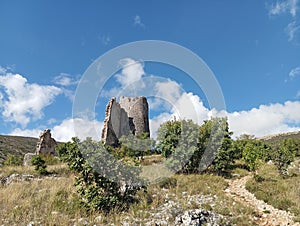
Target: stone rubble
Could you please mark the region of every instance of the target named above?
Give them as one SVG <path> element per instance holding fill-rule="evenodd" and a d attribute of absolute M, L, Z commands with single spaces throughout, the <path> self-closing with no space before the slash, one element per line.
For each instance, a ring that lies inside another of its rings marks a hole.
<path fill-rule="evenodd" d="M 246 183 L 251 177 L 250 175 L 234 180 L 228 180 L 229 186 L 225 191 L 228 195 L 234 198 L 235 200 L 245 204 L 246 205 L 251 207 L 258 212 L 259 216 L 254 219 L 259 225 L 274 226 L 280 225 L 281 226 L 299 226 L 300 223 L 295 223 L 293 220 L 294 215 L 292 213 L 282 210 L 277 209 L 270 205 L 269 205 L 262 200 L 258 200 L 255 195 L 249 192 L 245 187 Z"/>
<path fill-rule="evenodd" d="M 206 195 L 189 195 L 183 191 L 182 195 L 186 197 L 188 206 L 190 206 L 192 202 L 199 207 L 195 209 L 186 209 L 183 204 L 173 200 L 171 198 L 172 195 L 165 195 L 165 203 L 156 208 L 155 208 L 148 212 L 149 216 L 145 219 L 142 220 L 137 218 L 133 219 L 131 218 L 123 219 L 122 226 L 133 225 L 138 225 L 153 226 L 151 225 L 162 226 L 173 225 L 177 226 L 194 225 L 192 226 L 209 225 L 213 226 L 224 225 L 231 225 L 227 221 L 225 217 L 219 214 L 214 213 L 201 208 L 201 205 L 206 204 L 213 205 L 217 198 L 216 196 Z M 130 224 L 127 221 L 136 223 Z"/>

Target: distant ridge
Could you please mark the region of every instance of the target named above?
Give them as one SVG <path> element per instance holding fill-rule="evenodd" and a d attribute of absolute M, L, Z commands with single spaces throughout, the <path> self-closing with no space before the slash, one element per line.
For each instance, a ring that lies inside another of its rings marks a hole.
<path fill-rule="evenodd" d="M 290 132 L 277 134 L 264 136 L 262 137 L 256 138 L 257 140 L 261 140 L 269 144 L 273 147 L 277 147 L 281 144 L 284 139 L 293 138 L 291 139 L 299 140 L 300 142 L 300 131 L 296 132 Z"/>

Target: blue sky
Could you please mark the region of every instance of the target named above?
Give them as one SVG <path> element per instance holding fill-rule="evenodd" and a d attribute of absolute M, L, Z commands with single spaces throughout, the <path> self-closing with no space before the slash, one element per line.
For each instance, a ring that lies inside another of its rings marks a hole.
<path fill-rule="evenodd" d="M 0 0 L 0 134 L 8 134 L 32 136 L 38 136 L 40 130 L 51 128 L 54 138 L 65 141 L 74 135 L 83 136 L 92 136 L 98 140 L 104 116 L 105 106 L 110 96 L 114 95 L 114 89 L 120 89 L 130 82 L 152 75 L 164 77 L 169 80 L 160 84 L 166 100 L 150 100 L 152 131 L 153 135 L 160 123 L 176 115 L 175 109 L 187 109 L 186 103 L 191 101 L 195 106 L 199 121 L 209 118 L 213 114 L 228 117 L 231 130 L 237 135 L 247 133 L 259 136 L 275 133 L 300 130 L 300 10 L 300 0 L 264 1 L 260 0 L 196 1 L 134 1 L 42 1 Z M 127 59 L 123 59 L 123 66 L 133 62 L 129 69 L 122 68 L 107 84 L 96 105 L 95 118 L 72 118 L 72 107 L 76 89 L 82 76 L 91 63 L 106 52 L 120 45 L 141 40 L 161 40 L 175 43 L 189 49 L 203 59 L 213 72 L 221 87 L 226 104 L 226 111 L 216 112 L 208 106 L 204 93 L 180 70 L 165 65 L 144 62 L 140 59 L 132 59 L 129 52 Z M 72 125 L 76 120 L 82 127 L 81 134 L 75 134 Z M 167 98 L 171 94 L 164 91 L 169 91 L 174 98 L 172 107 L 166 104 Z M 187 112 L 180 114 L 182 118 L 194 118 Z M 98 134 L 94 134 L 92 127 L 97 128 Z"/>

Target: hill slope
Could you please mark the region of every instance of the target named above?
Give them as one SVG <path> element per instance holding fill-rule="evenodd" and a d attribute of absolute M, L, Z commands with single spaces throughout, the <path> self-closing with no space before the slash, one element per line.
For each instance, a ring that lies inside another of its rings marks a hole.
<path fill-rule="evenodd" d="M 31 153 L 35 152 L 36 145 L 38 141 L 38 138 L 27 137 L 15 136 L 0 135 L 0 164 L 5 160 L 8 155 L 15 155 L 22 156 L 26 153 L 31 152 Z"/>
<path fill-rule="evenodd" d="M 276 147 L 280 146 L 280 145 L 284 139 L 291 138 L 300 141 L 300 131 L 298 132 L 294 132 L 278 134 L 274 135 L 266 136 L 258 138 L 258 139 L 263 141 L 272 146 L 272 147 Z"/>

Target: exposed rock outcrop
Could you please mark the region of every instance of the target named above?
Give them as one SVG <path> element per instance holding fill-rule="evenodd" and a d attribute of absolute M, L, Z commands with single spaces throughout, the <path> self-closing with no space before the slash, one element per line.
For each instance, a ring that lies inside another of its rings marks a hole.
<path fill-rule="evenodd" d="M 26 153 L 24 156 L 23 165 L 26 166 L 30 166 L 31 159 L 37 154 L 33 153 Z"/>
<path fill-rule="evenodd" d="M 116 102 L 116 98 L 112 98 L 107 105 L 106 110 L 106 117 L 104 123 L 104 127 L 102 131 L 102 141 L 106 144 L 114 146 L 118 146 L 118 139 L 122 136 L 132 134 L 138 136 L 144 133 L 148 133 L 150 136 L 149 126 L 148 107 L 148 103 L 146 97 L 138 97 L 134 98 L 128 97 L 120 97 L 120 103 Z"/>
<path fill-rule="evenodd" d="M 57 144 L 54 138 L 51 137 L 51 134 L 50 129 L 45 129 L 47 130 L 42 131 L 39 137 L 39 140 L 37 144 L 36 150 L 36 154 L 49 154 L 56 155 L 55 146 L 56 148 Z"/>

